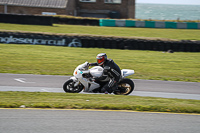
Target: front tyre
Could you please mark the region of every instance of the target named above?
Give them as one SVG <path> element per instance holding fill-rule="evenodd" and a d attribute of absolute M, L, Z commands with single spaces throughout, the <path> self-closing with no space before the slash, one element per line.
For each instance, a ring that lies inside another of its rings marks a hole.
<path fill-rule="evenodd" d="M 82 91 L 84 87 L 82 84 L 79 84 L 76 86 L 73 85 L 77 82 L 75 82 L 71 79 L 67 81 L 66 81 L 63 86 L 63 90 L 67 93 L 78 93 Z"/>
<path fill-rule="evenodd" d="M 134 82 L 132 80 L 128 79 L 124 79 L 118 83 L 118 88 L 114 93 L 114 94 L 119 95 L 129 95 L 134 89 Z"/>

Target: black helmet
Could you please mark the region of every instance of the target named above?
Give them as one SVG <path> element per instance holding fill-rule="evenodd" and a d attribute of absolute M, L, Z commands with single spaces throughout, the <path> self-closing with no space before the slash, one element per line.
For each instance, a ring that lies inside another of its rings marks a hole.
<path fill-rule="evenodd" d="M 102 53 L 98 54 L 96 58 L 97 60 L 98 65 L 103 65 L 106 60 L 107 60 L 107 56 L 106 53 Z"/>

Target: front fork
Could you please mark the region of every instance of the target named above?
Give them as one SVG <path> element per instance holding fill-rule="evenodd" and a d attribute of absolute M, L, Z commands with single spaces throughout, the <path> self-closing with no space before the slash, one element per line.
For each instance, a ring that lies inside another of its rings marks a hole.
<path fill-rule="evenodd" d="M 76 77 L 72 77 L 69 79 L 72 79 L 74 83 L 74 87 L 77 87 L 79 84 L 80 83 Z"/>

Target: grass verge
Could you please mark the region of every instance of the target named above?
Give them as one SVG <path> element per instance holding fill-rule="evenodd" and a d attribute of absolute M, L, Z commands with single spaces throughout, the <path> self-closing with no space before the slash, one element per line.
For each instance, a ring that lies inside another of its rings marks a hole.
<path fill-rule="evenodd" d="M 200 53 L 189 53 L 180 52 L 170 53 L 166 53 L 155 51 L 148 51 L 126 50 L 107 49 L 89 48 L 80 48 L 64 47 L 52 46 L 30 45 L 0 44 L 0 73 L 32 74 L 55 75 L 72 75 L 75 68 L 80 64 L 86 61 L 91 62 L 96 62 L 96 55 L 99 53 L 107 53 L 108 57 L 113 59 L 120 67 L 122 69 L 135 69 L 135 74 L 129 77 L 130 78 L 141 79 L 160 80 L 181 81 L 200 82 Z"/>
<path fill-rule="evenodd" d="M 61 109 L 92 109 L 115 110 L 124 110 L 139 111 L 162 112 L 185 113 L 200 113 L 200 100 L 196 100 L 174 99 L 158 98 L 148 97 L 130 96 L 108 95 L 103 95 L 95 94 L 97 95 L 83 94 L 60 93 L 31 92 L 0 92 L 1 101 L 0 102 L 0 108 L 18 108 L 22 105 L 25 105 L 26 108 L 49 108 L 56 109 L 54 108 Z"/>
<path fill-rule="evenodd" d="M 118 27 L 108 27 L 90 26 L 70 25 L 63 25 L 55 24 L 52 26 L 48 26 L 30 25 L 10 24 L 4 23 L 0 23 L 0 31 L 8 30 L 15 31 L 37 32 L 43 32 L 55 34 L 59 33 L 66 34 L 77 34 L 82 35 L 80 34 L 85 34 L 89 36 L 93 35 L 108 36 L 130 37 L 139 38 L 143 38 L 150 39 L 150 38 L 162 40 L 163 39 L 167 39 L 186 40 L 200 40 L 200 30 L 194 29 L 168 29 L 148 28 L 138 28 Z"/>

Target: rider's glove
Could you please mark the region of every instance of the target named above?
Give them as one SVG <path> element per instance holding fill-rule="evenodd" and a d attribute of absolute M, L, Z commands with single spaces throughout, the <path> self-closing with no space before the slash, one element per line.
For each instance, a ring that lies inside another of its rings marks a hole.
<path fill-rule="evenodd" d="M 95 79 L 93 78 L 89 78 L 90 83 L 91 82 L 95 81 Z"/>
<path fill-rule="evenodd" d="M 87 63 L 88 68 L 90 65 L 90 63 Z"/>

